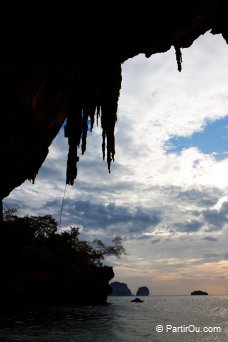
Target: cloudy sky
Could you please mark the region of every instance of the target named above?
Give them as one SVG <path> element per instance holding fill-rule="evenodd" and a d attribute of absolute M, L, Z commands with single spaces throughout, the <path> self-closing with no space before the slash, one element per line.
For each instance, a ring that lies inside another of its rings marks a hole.
<path fill-rule="evenodd" d="M 118 260 L 111 258 L 106 262 L 114 266 L 115 280 L 127 283 L 133 293 L 139 286 L 146 285 L 150 288 L 151 294 L 187 294 L 196 289 L 206 290 L 211 294 L 221 294 L 228 293 L 228 123 L 228 48 L 222 37 L 207 33 L 199 38 L 190 48 L 182 50 L 183 62 L 183 72 L 178 72 L 173 48 L 166 53 L 154 55 L 147 60 L 142 54 L 123 63 L 123 78 L 116 129 L 116 158 L 109 175 L 106 163 L 102 160 L 100 127 L 96 127 L 88 137 L 86 154 L 80 157 L 77 181 L 73 187 L 67 186 L 61 224 L 62 228 L 72 225 L 81 227 L 81 238 L 88 240 L 99 238 L 109 243 L 115 235 L 122 236 L 127 255 Z M 19 205 L 20 214 L 53 214 L 58 221 L 65 184 L 65 176 L 67 149 L 67 142 L 61 130 L 50 148 L 49 156 L 40 170 L 35 185 L 27 182 L 13 191 L 5 201 L 6 205 Z"/>

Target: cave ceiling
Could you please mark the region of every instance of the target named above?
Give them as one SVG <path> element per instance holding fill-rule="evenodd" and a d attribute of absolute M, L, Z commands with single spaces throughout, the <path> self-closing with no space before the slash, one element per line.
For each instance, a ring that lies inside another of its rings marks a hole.
<path fill-rule="evenodd" d="M 182 60 L 181 49 L 189 47 L 201 35 L 208 31 L 212 34 L 221 34 L 228 43 L 228 26 L 225 13 L 225 1 L 207 0 L 173 1 L 165 3 L 153 2 L 151 6 L 147 8 L 140 7 L 137 15 L 129 15 L 124 18 L 114 16 L 112 20 L 100 13 L 96 13 L 92 20 L 86 20 L 87 30 L 83 30 L 75 24 L 74 38 L 61 36 L 50 38 L 50 44 L 46 45 L 39 39 L 34 38 L 30 44 L 20 45 L 9 42 L 0 46 L 0 122 L 1 126 L 0 145 L 1 160 L 0 177 L 0 195 L 3 199 L 16 187 L 20 185 L 27 179 L 34 181 L 37 174 L 48 153 L 48 148 L 65 121 L 65 135 L 68 140 L 69 147 L 68 160 L 66 168 L 66 183 L 73 185 L 77 174 L 78 155 L 86 151 L 87 122 L 89 117 L 93 125 L 98 119 L 102 127 L 103 142 L 101 148 L 109 170 L 115 155 L 115 144 L 114 131 L 117 114 L 118 99 L 121 89 L 121 65 L 126 60 L 142 53 L 148 58 L 153 54 L 165 52 L 173 46 L 176 56 L 177 72 L 182 70 Z M 103 25 L 95 24 L 102 21 Z"/>

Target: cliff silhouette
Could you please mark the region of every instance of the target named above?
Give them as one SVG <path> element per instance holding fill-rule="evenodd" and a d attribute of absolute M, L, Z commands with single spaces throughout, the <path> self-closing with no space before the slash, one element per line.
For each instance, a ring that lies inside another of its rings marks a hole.
<path fill-rule="evenodd" d="M 0 294 L 0 303 L 5 305 L 18 303 L 57 304 L 106 304 L 107 294 L 111 293 L 111 288 L 108 282 L 115 276 L 112 267 L 103 266 L 103 262 L 105 255 L 114 255 L 119 256 L 124 250 L 119 238 L 113 239 L 113 245 L 107 246 L 101 240 L 96 240 L 92 243 L 85 241 L 79 240 L 79 228 L 72 228 L 68 231 L 60 232 L 57 229 L 57 223 L 53 217 L 49 215 L 41 216 L 33 216 L 20 218 L 12 214 L 8 219 L 0 224 L 0 267 L 1 271 Z"/>

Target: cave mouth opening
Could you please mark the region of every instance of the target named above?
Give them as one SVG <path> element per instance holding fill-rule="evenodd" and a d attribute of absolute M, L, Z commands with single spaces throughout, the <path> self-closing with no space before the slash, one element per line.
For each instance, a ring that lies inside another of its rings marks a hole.
<path fill-rule="evenodd" d="M 218 101 L 212 95 L 213 91 L 206 90 L 205 84 L 213 84 L 220 95 L 225 84 L 225 75 L 218 66 L 223 64 L 223 56 L 225 52 L 221 51 L 223 42 L 222 37 L 214 36 L 208 33 L 198 40 L 188 49 L 183 49 L 184 69 L 182 73 L 178 73 L 175 61 L 175 51 L 173 47 L 165 53 L 154 55 L 149 59 L 141 55 L 128 60 L 122 65 L 123 79 L 118 110 L 118 120 L 116 128 L 117 168 L 120 173 L 118 178 L 122 180 L 143 179 L 150 174 L 151 181 L 147 184 L 161 182 L 160 171 L 156 171 L 155 165 L 160 170 L 166 150 L 160 150 L 174 132 L 177 136 L 190 134 L 195 130 L 200 130 L 205 120 L 204 113 L 210 109 L 210 120 L 215 114 L 223 115 L 225 109 L 223 101 Z M 91 161 L 96 159 L 98 149 L 90 151 L 87 160 L 83 163 L 84 158 L 80 159 L 80 176 L 83 182 L 87 182 L 87 189 L 92 188 L 100 182 L 106 188 L 110 181 L 107 177 L 105 167 L 104 172 Z M 41 171 L 41 178 L 37 178 L 40 189 L 35 186 L 34 191 L 40 191 L 41 188 L 45 189 L 47 185 L 41 185 L 46 174 L 51 174 L 50 170 L 54 168 L 54 160 L 49 162 L 47 157 L 45 164 L 50 163 L 48 169 Z M 88 121 L 84 126 L 84 134 L 82 123 L 80 134 L 80 145 L 73 139 L 75 149 L 80 149 L 83 154 L 87 145 L 82 141 L 86 136 L 88 128 Z M 114 128 L 117 118 L 116 111 L 114 111 L 111 131 L 114 138 Z M 79 110 L 81 123 L 85 117 L 89 119 L 91 115 L 85 115 L 83 110 Z M 97 136 L 88 148 L 93 149 L 93 144 L 98 145 L 101 139 Z M 98 107 L 88 108 L 87 114 L 93 110 L 95 122 Z M 61 177 L 62 184 L 57 196 L 62 199 L 64 181 Z M 201 43 L 207 49 L 206 55 L 199 49 Z M 194 119 L 196 113 L 201 114 L 197 125 Z M 118 167 L 127 167 L 125 176 Z M 208 73 L 208 69 L 212 71 L 213 60 L 217 61 L 212 73 Z M 80 184 L 76 184 L 77 192 L 81 193 Z M 192 63 L 192 58 L 198 60 L 200 65 Z M 199 103 L 200 99 L 206 104 L 203 108 Z M 117 178 L 113 172 L 112 177 L 115 184 Z M 172 182 L 176 182 L 174 174 L 171 174 Z M 96 176 L 92 168 L 100 173 Z M 52 176 L 49 183 L 53 183 L 54 176 Z M 98 133 L 102 136 L 102 126 Z M 178 117 L 177 121 L 172 120 L 174 116 Z M 64 166 L 62 162 L 61 169 L 62 174 Z M 53 175 L 57 174 L 57 170 L 53 170 Z M 89 178 L 94 184 L 89 185 Z M 164 135 L 158 135 L 158 130 Z M 157 147 L 159 153 L 154 153 Z M 161 163 L 156 162 L 160 157 Z M 100 110 L 100 123 L 102 114 Z M 215 42 L 219 39 L 219 45 Z M 209 80 L 208 75 L 213 76 Z M 117 91 L 117 98 L 120 92 Z M 167 124 L 162 126 L 162 122 Z M 43 199 L 46 200 L 46 194 Z"/>

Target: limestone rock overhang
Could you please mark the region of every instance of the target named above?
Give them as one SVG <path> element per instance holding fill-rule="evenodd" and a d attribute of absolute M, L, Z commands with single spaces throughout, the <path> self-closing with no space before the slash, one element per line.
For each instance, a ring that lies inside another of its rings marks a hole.
<path fill-rule="evenodd" d="M 173 46 L 176 52 L 177 68 L 180 72 L 182 65 L 181 48 L 187 48 L 201 35 L 208 31 L 214 34 L 221 34 L 228 43 L 228 23 L 225 7 L 225 0 L 194 0 L 184 1 L 174 0 L 169 2 L 152 2 L 151 6 L 145 7 L 141 4 L 127 15 L 121 15 L 121 10 L 116 11 L 117 15 L 104 14 L 98 11 L 91 16 L 89 20 L 85 20 L 85 29 L 77 21 L 71 26 L 71 34 L 60 34 L 62 27 L 53 29 L 46 32 L 46 36 L 38 35 L 34 36 L 32 41 L 25 40 L 19 44 L 8 41 L 0 44 L 0 153 L 1 157 L 0 178 L 0 197 L 4 198 L 16 187 L 20 185 L 27 179 L 34 180 L 48 153 L 48 148 L 66 119 L 65 135 L 68 139 L 69 149 L 66 177 L 67 184 L 73 184 L 77 174 L 78 150 L 80 146 L 83 154 L 86 149 L 87 121 L 89 116 L 92 124 L 96 119 L 100 119 L 103 132 L 103 142 L 102 146 L 103 156 L 107 161 L 109 170 L 115 155 L 115 147 L 114 130 L 117 117 L 117 108 L 121 85 L 121 65 L 128 59 L 142 53 L 147 57 L 157 53 L 165 52 Z"/>

